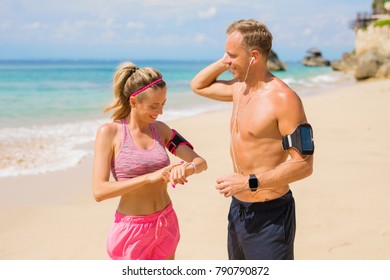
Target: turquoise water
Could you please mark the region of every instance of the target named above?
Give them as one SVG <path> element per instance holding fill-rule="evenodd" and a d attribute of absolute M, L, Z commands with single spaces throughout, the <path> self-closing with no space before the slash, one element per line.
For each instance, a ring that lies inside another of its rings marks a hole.
<path fill-rule="evenodd" d="M 112 99 L 111 87 L 113 74 L 120 61 L 0 61 L 0 176 L 6 176 L 38 173 L 67 168 L 75 165 L 91 152 L 76 147 L 93 140 L 97 127 L 108 120 L 109 115 L 103 115 L 102 110 Z M 139 67 L 152 66 L 161 71 L 168 86 L 168 96 L 162 120 L 170 120 L 198 114 L 203 112 L 230 108 L 230 104 L 216 102 L 199 97 L 192 93 L 189 87 L 189 83 L 196 73 L 211 62 L 209 61 L 134 61 Z M 287 63 L 288 71 L 275 73 L 302 96 L 314 94 L 347 81 L 346 77 L 328 67 L 305 67 L 298 63 Z M 222 78 L 231 79 L 230 73 L 224 73 Z"/>

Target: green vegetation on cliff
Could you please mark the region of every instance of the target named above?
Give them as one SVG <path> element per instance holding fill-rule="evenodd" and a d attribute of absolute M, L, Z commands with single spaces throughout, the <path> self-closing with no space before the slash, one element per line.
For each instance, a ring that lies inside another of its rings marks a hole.
<path fill-rule="evenodd" d="M 380 27 L 388 25 L 390 26 L 390 19 L 386 19 L 382 20 L 379 20 L 374 23 L 374 27 Z"/>

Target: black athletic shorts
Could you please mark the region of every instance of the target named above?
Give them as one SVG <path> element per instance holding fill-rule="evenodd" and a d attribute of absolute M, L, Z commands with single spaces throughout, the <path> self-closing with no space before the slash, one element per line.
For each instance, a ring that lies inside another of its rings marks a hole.
<path fill-rule="evenodd" d="M 287 194 L 277 199 L 264 202 L 248 203 L 240 201 L 233 197 L 231 204 L 228 218 L 229 222 L 228 227 L 228 249 L 229 259 L 234 260 L 290 260 L 294 259 L 294 243 L 296 226 L 295 213 L 295 203 L 291 190 Z"/>

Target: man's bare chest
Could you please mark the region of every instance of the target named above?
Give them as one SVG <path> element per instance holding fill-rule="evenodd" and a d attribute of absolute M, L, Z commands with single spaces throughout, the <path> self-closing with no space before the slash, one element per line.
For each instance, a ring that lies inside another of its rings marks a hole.
<path fill-rule="evenodd" d="M 275 130 L 278 130 L 274 112 L 273 113 L 272 106 L 267 106 L 266 103 L 261 104 L 260 102 L 250 102 L 239 107 L 235 117 L 232 121 L 235 122 L 235 132 L 241 137 L 245 139 L 248 138 L 259 139 L 264 137 L 268 137 L 270 134 L 275 134 Z"/>

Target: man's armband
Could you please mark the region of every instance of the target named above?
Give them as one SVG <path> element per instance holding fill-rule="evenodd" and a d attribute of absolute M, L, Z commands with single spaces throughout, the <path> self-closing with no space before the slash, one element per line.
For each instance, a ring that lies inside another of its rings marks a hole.
<path fill-rule="evenodd" d="M 295 149 L 302 155 L 313 155 L 314 151 L 313 131 L 311 125 L 307 123 L 305 123 L 297 126 L 297 127 L 293 133 L 282 137 L 282 149 L 286 151 L 290 148 L 294 148 Z"/>
<path fill-rule="evenodd" d="M 192 149 L 194 149 L 192 145 L 176 131 L 177 130 L 172 129 L 173 132 L 171 140 L 168 143 L 166 147 L 171 153 L 175 155 L 176 150 L 179 146 L 183 145 L 187 145 L 188 146 Z"/>

